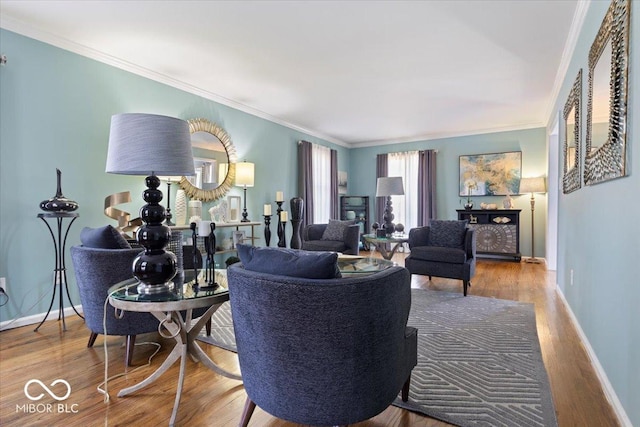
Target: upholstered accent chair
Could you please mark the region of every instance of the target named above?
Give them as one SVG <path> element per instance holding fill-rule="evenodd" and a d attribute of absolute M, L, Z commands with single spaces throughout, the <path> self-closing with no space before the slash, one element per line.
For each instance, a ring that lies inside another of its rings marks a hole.
<path fill-rule="evenodd" d="M 408 243 L 411 253 L 405 260 L 405 267 L 413 274 L 428 275 L 430 280 L 433 276 L 463 280 L 463 295 L 467 296 L 467 291 L 471 284 L 470 280 L 475 275 L 476 259 L 476 236 L 474 230 L 467 227 L 467 221 L 432 220 L 429 226 L 414 228 L 410 230 Z"/>
<path fill-rule="evenodd" d="M 329 224 L 317 224 L 307 225 L 303 228 L 302 237 L 302 249 L 309 251 L 330 251 L 353 255 L 359 255 L 360 235 L 360 226 L 353 221 L 349 221 L 329 220 Z"/>
<path fill-rule="evenodd" d="M 229 266 L 227 276 L 239 361 L 247 397 L 240 425 L 247 426 L 256 405 L 276 417 L 295 423 L 314 425 L 347 425 L 371 418 L 386 409 L 401 392 L 402 400 L 407 401 L 411 371 L 417 363 L 417 329 L 406 326 L 411 303 L 410 274 L 404 267 L 393 267 L 371 275 L 354 278 L 312 279 L 271 274 L 249 270 L 239 263 Z"/>
<path fill-rule="evenodd" d="M 106 318 L 106 335 L 115 335 L 126 336 L 125 366 L 131 365 L 136 335 L 157 331 L 159 322 L 151 313 L 125 312 L 120 320 L 114 316 L 115 308 L 108 303 L 106 314 L 104 305 L 110 287 L 121 281 L 132 278 L 132 264 L 136 256 L 141 252 L 141 248 L 131 249 L 115 249 L 93 248 L 82 246 L 73 246 L 70 250 L 86 325 L 91 332 L 87 347 L 92 347 L 98 335 L 105 334 L 102 321 Z"/>

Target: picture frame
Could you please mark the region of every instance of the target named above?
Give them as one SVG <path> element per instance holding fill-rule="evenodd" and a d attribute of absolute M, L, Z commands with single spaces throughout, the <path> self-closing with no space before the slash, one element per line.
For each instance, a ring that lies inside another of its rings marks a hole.
<path fill-rule="evenodd" d="M 459 156 L 459 197 L 482 196 L 505 196 L 511 194 L 518 194 L 522 168 L 522 151 L 516 151 L 509 152 L 463 155 Z"/>
<path fill-rule="evenodd" d="M 234 247 L 237 247 L 238 244 L 243 244 L 245 239 L 245 231 L 241 230 L 234 230 L 232 233 L 232 238 Z"/>

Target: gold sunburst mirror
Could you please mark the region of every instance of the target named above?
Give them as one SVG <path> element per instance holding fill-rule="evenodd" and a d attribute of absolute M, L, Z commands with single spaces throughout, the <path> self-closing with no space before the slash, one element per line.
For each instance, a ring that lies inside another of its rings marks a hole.
<path fill-rule="evenodd" d="M 230 137 L 225 130 L 216 124 L 204 118 L 188 120 L 191 136 L 192 146 L 196 175 L 189 177 L 182 176 L 179 184 L 189 198 L 206 202 L 217 200 L 225 196 L 232 186 L 235 179 L 235 164 L 237 160 L 235 148 Z"/>

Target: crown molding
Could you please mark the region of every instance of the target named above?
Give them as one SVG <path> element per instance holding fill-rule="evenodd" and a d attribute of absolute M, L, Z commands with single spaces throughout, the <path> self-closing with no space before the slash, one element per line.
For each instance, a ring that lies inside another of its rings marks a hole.
<path fill-rule="evenodd" d="M 541 122 L 534 122 L 525 124 L 502 127 L 480 129 L 476 129 L 462 132 L 446 132 L 429 134 L 401 139 L 391 139 L 359 142 L 350 144 L 350 148 L 359 148 L 406 143 L 418 142 L 434 140 L 468 136 L 523 130 L 539 128 L 543 128 L 546 126 Z"/>
<path fill-rule="evenodd" d="M 575 49 L 580 33 L 582 29 L 587 12 L 591 4 L 591 0 L 578 0 L 574 14 L 561 59 L 556 75 L 550 98 L 545 113 L 547 127 L 549 127 L 554 119 L 554 108 L 557 102 L 562 85 L 566 77 L 571 60 L 574 54 Z"/>
<path fill-rule="evenodd" d="M 208 91 L 171 77 L 120 59 L 94 49 L 42 30 L 10 17 L 2 16 L 0 20 L 0 27 L 16 33 L 54 46 L 134 74 L 204 98 L 266 120 L 326 141 L 349 148 L 350 144 L 331 136 L 296 125 L 257 109 Z"/>

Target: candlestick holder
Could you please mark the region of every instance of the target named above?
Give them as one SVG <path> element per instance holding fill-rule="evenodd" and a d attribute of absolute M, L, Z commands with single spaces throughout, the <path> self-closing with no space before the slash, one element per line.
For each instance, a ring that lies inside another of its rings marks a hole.
<path fill-rule="evenodd" d="M 278 247 L 286 247 L 286 242 L 284 239 L 284 228 L 281 219 L 281 214 L 283 211 L 282 207 L 283 201 L 276 201 L 277 207 L 278 205 L 277 212 L 277 217 L 278 221 L 277 226 L 278 243 Z"/>
<path fill-rule="evenodd" d="M 282 228 L 282 234 L 280 239 L 278 243 L 278 247 L 281 247 L 286 248 L 286 221 L 281 221 L 280 224 Z"/>
<path fill-rule="evenodd" d="M 271 215 L 264 215 L 264 223 L 265 221 L 264 233 L 266 245 L 268 247 L 270 246 L 271 238 L 270 224 L 271 222 Z"/>
<path fill-rule="evenodd" d="M 290 244 L 291 249 L 302 249 L 301 229 L 303 212 L 304 205 L 303 204 L 303 199 L 299 197 L 295 197 L 290 200 L 291 213 L 292 233 Z"/>

